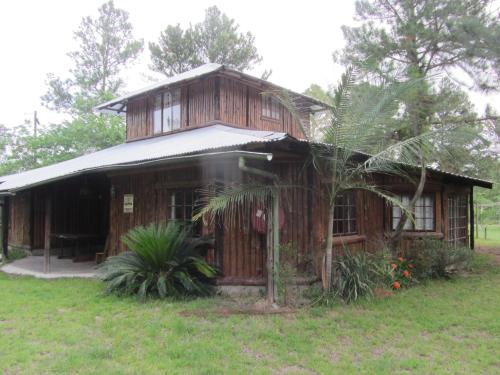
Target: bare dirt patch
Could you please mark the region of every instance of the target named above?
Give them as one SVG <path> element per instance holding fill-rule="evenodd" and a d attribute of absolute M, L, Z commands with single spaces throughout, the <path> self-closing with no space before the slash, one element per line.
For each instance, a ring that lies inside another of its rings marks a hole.
<path fill-rule="evenodd" d="M 274 375 L 283 375 L 287 374 L 302 375 L 312 375 L 317 374 L 317 373 L 305 368 L 297 366 L 285 366 L 273 372 Z"/>
<path fill-rule="evenodd" d="M 238 299 L 226 298 L 219 301 L 220 302 L 217 307 L 207 309 L 185 310 L 180 312 L 180 315 L 186 317 L 192 316 L 201 317 L 205 317 L 209 314 L 211 314 L 224 317 L 232 315 L 282 315 L 286 317 L 293 317 L 298 310 L 294 308 L 283 306 L 270 306 L 265 299 L 254 300 L 250 299 Z"/>
<path fill-rule="evenodd" d="M 492 257 L 495 264 L 500 265 L 500 248 L 496 247 L 481 246 L 477 248 L 477 252 L 482 254 L 486 254 Z"/>
<path fill-rule="evenodd" d="M 241 307 L 231 308 L 227 307 L 223 308 L 219 308 L 211 310 L 189 310 L 181 311 L 179 315 L 186 317 L 194 316 L 199 317 L 205 317 L 209 313 L 224 317 L 232 315 L 292 315 L 296 313 L 296 310 L 290 308 L 282 307 L 277 308 L 269 307 L 264 308 L 258 307 L 249 306 L 247 307 Z"/>

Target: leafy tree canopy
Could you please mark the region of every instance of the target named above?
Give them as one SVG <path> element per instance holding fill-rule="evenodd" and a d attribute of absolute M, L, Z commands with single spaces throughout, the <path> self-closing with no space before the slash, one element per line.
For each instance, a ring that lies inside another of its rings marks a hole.
<path fill-rule="evenodd" d="M 94 105 L 101 101 L 109 99 L 116 95 L 123 86 L 123 80 L 118 76 L 122 69 L 134 61 L 142 50 L 144 41 L 133 38 L 133 27 L 129 20 L 129 14 L 125 11 L 115 7 L 113 1 L 111 0 L 99 7 L 97 18 L 87 17 L 83 18 L 78 30 L 73 34 L 80 47 L 75 51 L 69 53 L 74 65 L 70 72 L 70 78 L 64 79 L 48 74 L 48 91 L 42 98 L 42 102 L 47 108 L 59 111 L 74 112 L 78 110 L 89 113 Z"/>
<path fill-rule="evenodd" d="M 254 44 L 254 37 L 250 32 L 244 33 L 239 32 L 239 25 L 216 7 L 216 5 L 207 9 L 205 13 L 205 20 L 184 30 L 179 25 L 173 26 L 169 25 L 161 34 L 157 43 L 151 42 L 149 46 L 152 61 L 150 68 L 167 76 L 171 76 L 210 62 L 223 64 L 241 71 L 250 69 L 262 60 Z"/>
<path fill-rule="evenodd" d="M 0 175 L 36 168 L 69 159 L 115 145 L 124 141 L 125 133 L 124 119 L 120 117 L 93 113 L 92 109 L 95 105 L 116 95 L 123 85 L 120 75 L 121 70 L 136 59 L 142 48 L 143 42 L 132 37 L 132 26 L 128 19 L 128 13 L 115 7 L 112 0 L 99 7 L 97 18 L 84 17 L 74 36 L 79 43 L 79 48 L 69 54 L 74 63 L 70 73 L 71 78 L 63 79 L 49 75 L 48 91 L 42 98 L 42 103 L 50 109 L 65 112 L 70 115 L 70 119 L 61 123 L 40 127 L 36 137 L 32 132 L 32 126 L 29 122 L 11 129 L 0 127 Z"/>
<path fill-rule="evenodd" d="M 362 23 L 360 27 L 342 26 L 347 47 L 335 54 L 337 60 L 346 64 L 363 63 L 372 74 L 384 79 L 393 79 L 396 75 L 401 79 L 410 76 L 422 77 L 443 72 L 457 80 L 456 69 L 461 70 L 466 73 L 479 89 L 498 89 L 500 80 L 500 45 L 498 41 L 500 34 L 500 26 L 495 15 L 491 12 L 492 0 L 441 0 L 437 2 L 433 0 L 357 0 L 356 5 L 356 19 Z"/>
<path fill-rule="evenodd" d="M 355 16 L 360 25 L 342 27 L 347 46 L 333 55 L 337 61 L 346 64 L 356 64 L 363 68 L 366 81 L 379 86 L 389 86 L 394 82 L 418 78 L 419 84 L 404 94 L 394 120 L 384 126 L 393 131 L 386 131 L 387 135 L 399 140 L 418 135 L 430 130 L 453 125 L 463 127 L 461 134 L 468 134 L 462 141 L 462 147 L 456 147 L 453 154 L 443 153 L 438 159 L 426 161 L 448 170 L 476 175 L 480 173 L 479 160 L 491 154 L 491 144 L 495 139 L 487 124 L 479 118 L 462 87 L 467 76 L 476 88 L 484 90 L 499 89 L 500 51 L 499 44 L 494 42 L 500 35 L 500 28 L 493 13 L 491 0 L 442 0 L 438 2 L 431 0 L 357 0 Z M 453 141 L 444 137 L 435 140 L 443 147 Z"/>
<path fill-rule="evenodd" d="M 41 167 L 66 160 L 115 145 L 124 141 L 125 127 L 122 119 L 118 117 L 108 116 L 82 115 L 61 124 L 54 124 L 39 130 L 39 134 L 35 137 L 31 131 L 31 125 L 27 123 L 16 127 L 11 130 L 7 129 L 10 139 L 7 152 L 3 155 L 0 167 L 0 175 L 4 175 L 30 169 Z"/>

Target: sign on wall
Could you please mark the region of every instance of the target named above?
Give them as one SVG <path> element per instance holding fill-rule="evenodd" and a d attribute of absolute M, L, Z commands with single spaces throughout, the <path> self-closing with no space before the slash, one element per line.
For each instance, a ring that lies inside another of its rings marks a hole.
<path fill-rule="evenodd" d="M 132 194 L 124 194 L 123 208 L 123 212 L 126 213 L 133 213 L 134 197 L 134 195 Z"/>

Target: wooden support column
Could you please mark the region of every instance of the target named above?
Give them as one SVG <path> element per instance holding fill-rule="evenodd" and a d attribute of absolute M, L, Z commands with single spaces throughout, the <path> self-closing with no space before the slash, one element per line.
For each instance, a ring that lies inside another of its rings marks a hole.
<path fill-rule="evenodd" d="M 8 237 L 9 229 L 8 231 L 9 226 L 10 208 L 10 198 L 6 196 L 3 200 L 2 209 L 2 218 L 1 216 L 2 224 L 2 246 L 3 254 L 6 258 L 8 255 Z"/>
<path fill-rule="evenodd" d="M 268 210 L 266 214 L 267 215 L 266 220 L 267 224 L 266 243 L 267 256 L 266 257 L 267 288 L 267 298 L 270 305 L 274 304 L 275 300 L 273 279 L 274 273 L 273 267 L 274 263 L 273 258 L 274 253 L 273 228 L 272 215 L 271 210 Z"/>
<path fill-rule="evenodd" d="M 279 191 L 274 194 L 272 205 L 273 205 L 272 210 L 272 227 L 273 235 L 272 233 L 273 249 L 273 288 L 274 302 L 277 303 L 279 293 L 278 289 L 279 281 L 279 276 L 280 255 L 279 253 L 280 249 L 279 226 L 279 219 L 280 221 L 279 212 L 280 202 Z"/>
<path fill-rule="evenodd" d="M 44 273 L 50 273 L 50 251 L 51 219 L 52 207 L 51 196 L 47 195 L 45 203 L 45 219 L 44 242 Z"/>
<path fill-rule="evenodd" d="M 470 247 L 473 251 L 474 249 L 474 212 L 473 191 L 473 186 L 471 186 L 470 189 L 469 205 L 469 209 L 470 219 L 469 217 L 470 223 L 470 228 L 469 239 Z"/>

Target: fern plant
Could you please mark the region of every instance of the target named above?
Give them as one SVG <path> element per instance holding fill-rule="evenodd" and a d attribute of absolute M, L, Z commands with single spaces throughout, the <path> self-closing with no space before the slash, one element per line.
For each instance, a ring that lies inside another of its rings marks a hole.
<path fill-rule="evenodd" d="M 124 295 L 136 295 L 140 300 L 144 300 L 148 297 L 157 298 L 195 296 L 207 296 L 212 294 L 214 290 L 214 283 L 217 273 L 216 269 L 208 264 L 199 254 L 199 249 L 210 244 L 208 240 L 188 238 L 187 233 L 180 225 L 171 221 L 168 225 L 158 224 L 153 223 L 146 227 L 139 226 L 129 231 L 122 239 L 128 250 L 116 256 L 108 258 L 100 268 L 101 278 L 106 286 L 106 292 Z"/>

